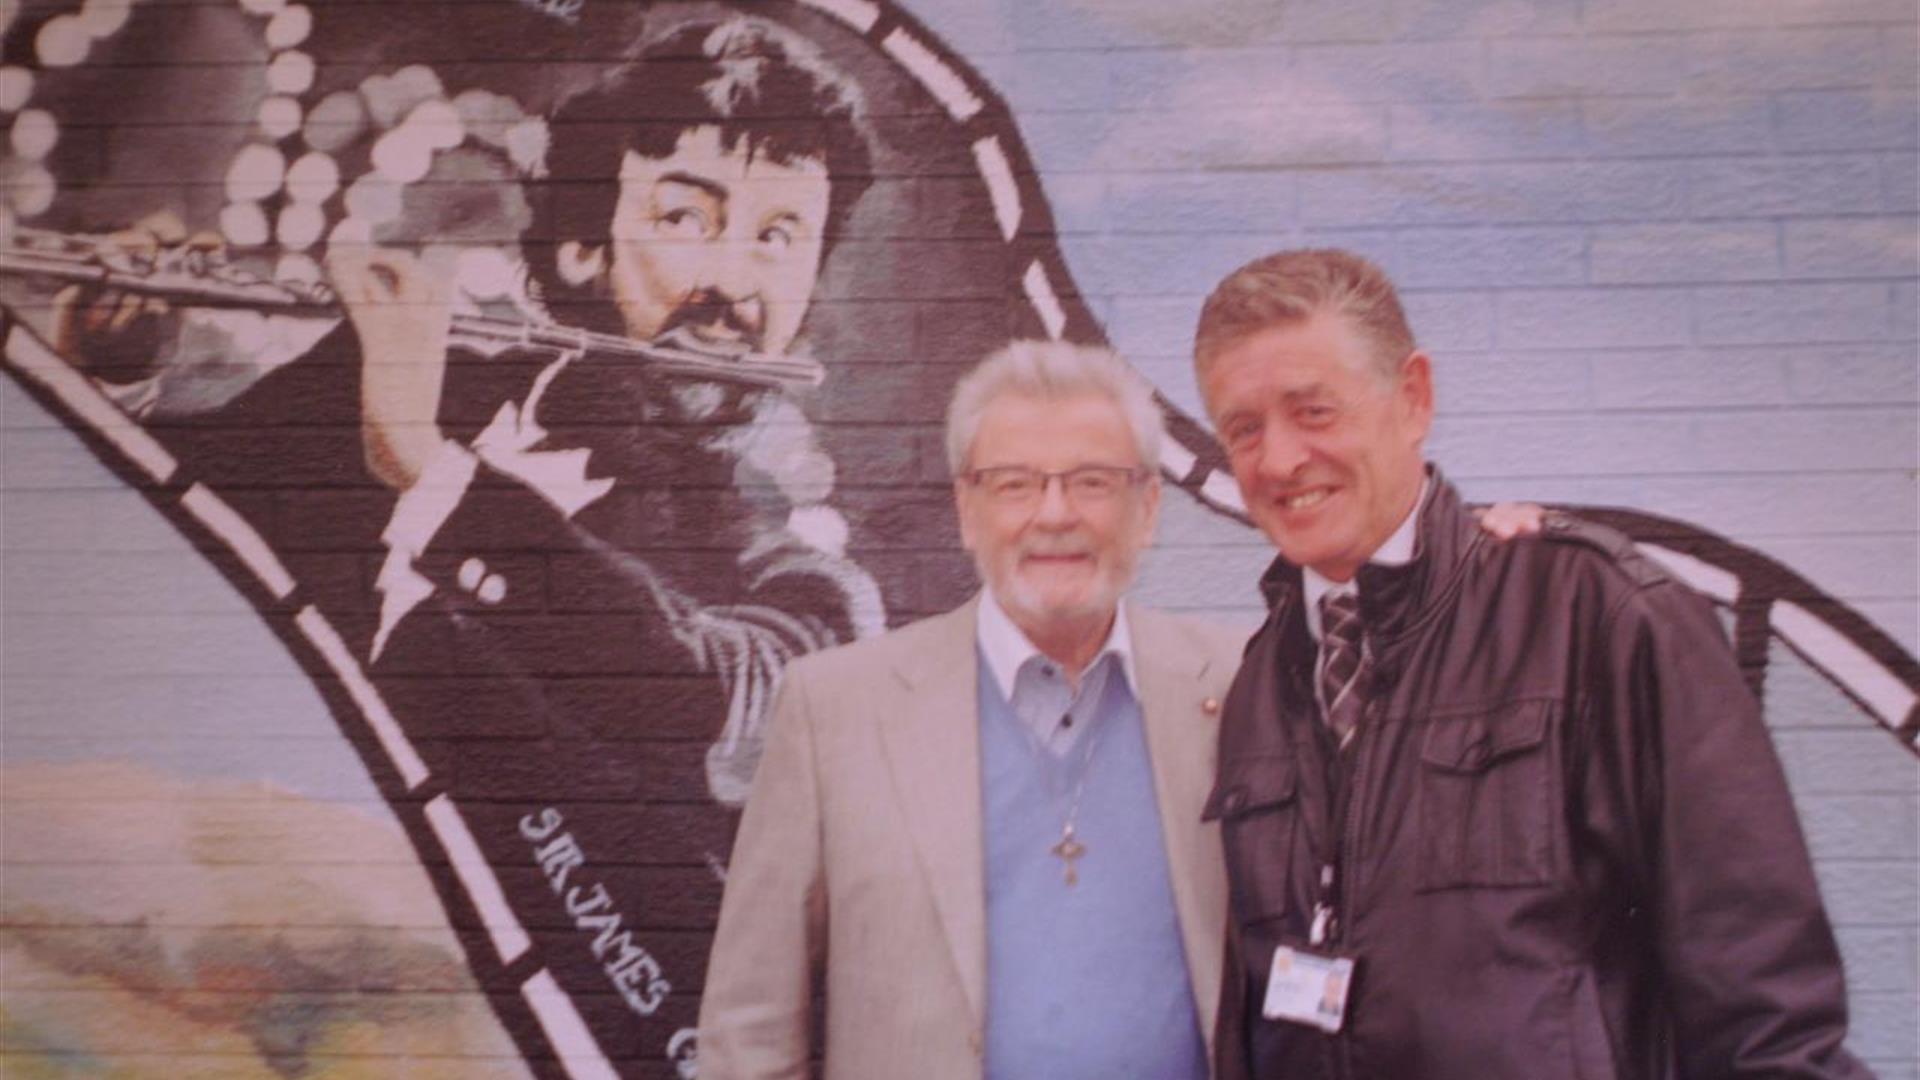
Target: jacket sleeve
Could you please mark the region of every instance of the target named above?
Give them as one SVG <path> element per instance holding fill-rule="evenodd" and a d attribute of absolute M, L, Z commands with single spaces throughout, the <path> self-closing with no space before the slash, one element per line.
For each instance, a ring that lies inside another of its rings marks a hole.
<path fill-rule="evenodd" d="M 1219 1009 L 1215 1026 L 1212 1074 L 1214 1080 L 1249 1080 L 1251 1073 L 1249 1047 L 1250 1025 L 1256 1013 L 1251 1000 L 1253 990 L 1246 973 L 1242 939 L 1238 932 L 1237 923 L 1230 910 L 1227 923 Z"/>
<path fill-rule="evenodd" d="M 735 843 L 699 1014 L 699 1063 L 702 1080 L 804 1078 L 809 1074 L 812 979 L 822 958 L 827 915 L 821 856 L 820 802 L 811 715 L 806 698 L 804 671 L 790 670 L 776 699 L 765 754 L 760 764 Z"/>
<path fill-rule="evenodd" d="M 1626 807 L 1623 855 L 1646 907 L 1671 1012 L 1681 1075 L 1701 1077 L 1840 1078 L 1871 1076 L 1843 1047 L 1847 1020 L 1843 971 L 1791 798 L 1765 725 L 1710 604 L 1680 585 L 1664 581 L 1637 588 L 1611 616 L 1595 716 L 1603 781 Z"/>

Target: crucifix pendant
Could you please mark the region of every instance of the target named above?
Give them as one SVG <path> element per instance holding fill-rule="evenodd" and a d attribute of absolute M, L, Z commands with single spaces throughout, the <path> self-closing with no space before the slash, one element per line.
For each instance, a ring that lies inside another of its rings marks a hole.
<path fill-rule="evenodd" d="M 1077 840 L 1073 825 L 1069 823 L 1063 826 L 1061 839 L 1050 848 L 1050 852 L 1062 859 L 1065 865 L 1064 878 L 1067 885 L 1071 886 L 1077 884 L 1077 873 L 1075 861 L 1086 853 L 1087 848 Z"/>

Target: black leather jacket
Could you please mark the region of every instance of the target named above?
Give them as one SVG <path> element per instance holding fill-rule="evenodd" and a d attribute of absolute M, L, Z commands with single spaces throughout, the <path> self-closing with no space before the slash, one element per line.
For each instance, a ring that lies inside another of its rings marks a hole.
<path fill-rule="evenodd" d="M 1488 539 L 1435 471 L 1411 564 L 1360 570 L 1360 600 L 1374 666 L 1369 709 L 1343 771 L 1318 718 L 1310 677 L 1315 648 L 1302 619 L 1300 570 L 1280 560 L 1263 580 L 1272 615 L 1250 644 L 1222 717 L 1218 783 L 1206 813 L 1220 819 L 1231 881 L 1233 941 L 1218 1044 L 1222 1077 L 1513 1080 L 1870 1076 L 1842 1047 L 1847 1021 L 1842 971 L 1793 808 L 1767 732 L 1711 607 L 1614 532 L 1552 515 L 1540 536 L 1501 543 Z M 1305 945 L 1326 862 L 1338 863 L 1329 948 L 1360 958 L 1344 1030 L 1335 1035 L 1260 1015 L 1268 967 L 1277 944 Z M 1349 797 L 1339 837 L 1330 836 L 1335 787 Z"/>

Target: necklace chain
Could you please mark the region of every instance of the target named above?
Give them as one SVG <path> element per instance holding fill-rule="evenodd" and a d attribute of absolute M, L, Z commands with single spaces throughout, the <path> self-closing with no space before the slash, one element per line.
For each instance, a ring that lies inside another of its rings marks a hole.
<path fill-rule="evenodd" d="M 1091 764 L 1104 724 L 1096 724 L 1080 738 L 1084 748 L 1080 756 L 1080 766 L 1062 823 L 1060 837 L 1047 851 L 1061 859 L 1064 865 L 1064 882 L 1070 886 L 1077 885 L 1078 877 L 1076 862 L 1087 853 L 1088 848 L 1079 837 L 1076 826 L 1078 814 L 1091 770 Z M 1019 723 L 1043 768 L 1053 756 L 1032 727 L 1022 719 Z M 1057 795 L 1050 768 L 1046 773 L 1050 794 Z M 1089 689 L 1084 675 L 1080 688 L 1083 693 Z M 1112 677 L 1110 671 L 1103 679 L 1100 689 L 1104 695 L 1106 685 L 1104 678 Z M 1079 700 L 1077 695 L 1069 703 L 1069 715 L 1074 701 Z"/>

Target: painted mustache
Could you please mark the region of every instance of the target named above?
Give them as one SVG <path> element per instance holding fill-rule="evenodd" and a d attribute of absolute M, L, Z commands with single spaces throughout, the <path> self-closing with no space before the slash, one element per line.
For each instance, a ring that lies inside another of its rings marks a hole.
<path fill-rule="evenodd" d="M 684 328 L 701 338 L 720 338 L 735 341 L 756 352 L 762 350 L 765 327 L 765 307 L 755 298 L 733 299 L 713 288 L 702 288 L 691 293 L 674 309 L 663 328 L 663 332 Z"/>

